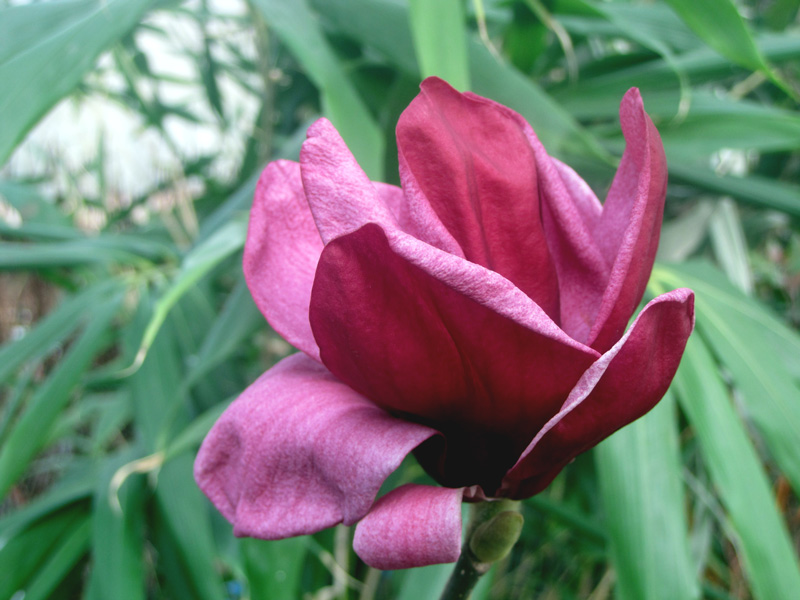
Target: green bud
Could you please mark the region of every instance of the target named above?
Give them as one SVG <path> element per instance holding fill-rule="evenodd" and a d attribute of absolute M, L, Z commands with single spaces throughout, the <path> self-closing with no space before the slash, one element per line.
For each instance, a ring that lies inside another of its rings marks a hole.
<path fill-rule="evenodd" d="M 478 526 L 471 537 L 469 544 L 470 549 L 478 561 L 482 563 L 493 563 L 505 557 L 510 551 L 519 538 L 522 530 L 524 519 L 520 513 L 512 510 L 500 512 L 487 521 Z"/>

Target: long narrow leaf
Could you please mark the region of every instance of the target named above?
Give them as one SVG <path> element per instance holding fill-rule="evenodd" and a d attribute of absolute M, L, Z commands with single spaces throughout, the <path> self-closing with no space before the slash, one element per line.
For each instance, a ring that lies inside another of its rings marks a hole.
<path fill-rule="evenodd" d="M 0 37 L 3 41 L 0 57 L 0 114 L 6 115 L 0 133 L 0 164 L 4 163 L 16 145 L 30 128 L 59 100 L 73 89 L 92 66 L 100 53 L 127 33 L 136 25 L 154 0 L 78 0 L 69 2 L 37 3 L 7 8 L 0 11 Z"/>
<path fill-rule="evenodd" d="M 598 446 L 595 452 L 605 513 L 611 541 L 611 554 L 617 576 L 617 598 L 624 600 L 652 599 L 675 600 L 700 598 L 700 589 L 691 561 L 686 521 L 674 398 L 670 394 L 646 416 L 624 428 Z"/>
<path fill-rule="evenodd" d="M 434 3 L 423 0 L 410 0 L 409 5 L 410 24 L 422 77 L 437 76 L 446 80 L 457 89 L 464 91 L 469 89 L 469 71 L 467 49 L 467 38 L 463 7 L 461 0 L 438 0 Z"/>
<path fill-rule="evenodd" d="M 734 383 L 741 392 L 742 405 L 758 429 L 775 460 L 787 477 L 796 491 L 800 491 L 800 390 L 786 360 L 796 359 L 800 352 L 800 338 L 768 313 L 764 308 L 747 298 L 706 265 L 687 265 L 666 275 L 669 285 L 688 285 L 695 289 L 698 327 L 711 348 L 730 373 Z"/>
<path fill-rule="evenodd" d="M 69 401 L 74 387 L 80 380 L 92 360 L 105 345 L 110 322 L 117 312 L 123 295 L 119 294 L 95 310 L 92 318 L 81 335 L 55 369 L 33 396 L 28 407 L 9 435 L 8 440 L 0 451 L 0 497 L 4 496 L 12 484 L 23 474 L 29 463 L 42 446 L 60 413 Z"/>
<path fill-rule="evenodd" d="M 367 108 L 355 90 L 322 32 L 315 17 L 306 0 L 295 0 L 291 2 L 280 0 L 255 0 L 254 4 L 261 10 L 269 26 L 273 27 L 284 42 L 297 57 L 321 92 L 325 113 L 337 128 L 364 170 L 373 179 L 382 179 L 385 144 L 381 132 Z"/>
<path fill-rule="evenodd" d="M 769 485 L 754 448 L 733 408 L 730 396 L 717 372 L 716 363 L 701 336 L 695 335 L 690 339 L 675 381 L 682 407 L 696 431 L 712 478 L 730 518 L 731 526 L 737 537 L 734 541 L 756 597 L 762 600 L 792 600 L 800 588 L 800 572 L 797 558 L 776 508 Z"/>

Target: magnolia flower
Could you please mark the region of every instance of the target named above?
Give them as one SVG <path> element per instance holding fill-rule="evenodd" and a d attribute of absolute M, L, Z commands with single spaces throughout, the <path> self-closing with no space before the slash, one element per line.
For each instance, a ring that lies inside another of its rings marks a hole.
<path fill-rule="evenodd" d="M 401 188 L 368 180 L 330 122 L 320 119 L 309 130 L 298 163 L 282 160 L 268 164 L 257 187 L 244 254 L 244 270 L 253 298 L 273 328 L 300 350 L 266 372 L 226 410 L 203 443 L 194 468 L 198 484 L 240 535 L 274 539 L 313 533 L 339 523 L 357 524 L 353 546 L 366 562 L 378 568 L 402 568 L 456 560 L 461 548 L 461 501 L 503 497 L 521 500 L 539 492 L 577 455 L 650 410 L 667 391 L 694 323 L 692 291 L 681 289 L 656 297 L 625 330 L 643 295 L 656 253 L 666 189 L 666 164 L 659 135 L 645 111 L 637 89 L 630 90 L 621 101 L 621 122 L 627 146 L 604 205 L 571 168 L 549 156 L 526 121 L 511 109 L 470 93 L 460 94 L 443 81 L 431 77 L 401 117 L 397 127 Z M 408 484 L 375 498 L 385 480 L 411 452 L 439 486 Z"/>

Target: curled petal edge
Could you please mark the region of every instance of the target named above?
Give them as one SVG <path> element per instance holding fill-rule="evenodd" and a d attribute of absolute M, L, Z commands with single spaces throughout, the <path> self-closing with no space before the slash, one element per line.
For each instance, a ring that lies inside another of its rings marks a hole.
<path fill-rule="evenodd" d="M 528 497 L 544 489 L 568 462 L 620 428 L 647 413 L 662 398 L 677 370 L 686 343 L 694 327 L 694 295 L 691 289 L 681 288 L 659 296 L 647 304 L 621 339 L 585 372 L 559 411 L 537 434 L 505 477 L 499 495 L 517 498 Z M 640 372 L 630 373 L 630 363 L 657 360 L 649 379 Z M 630 383 L 633 379 L 640 388 L 631 399 Z M 624 379 L 628 382 L 619 394 L 615 382 Z M 648 344 L 662 349 L 644 348 Z"/>
<path fill-rule="evenodd" d="M 448 488 L 414 484 L 406 484 L 381 497 L 366 516 L 357 525 L 353 543 L 356 553 L 370 566 L 383 570 L 411 568 L 435 564 L 456 562 L 460 554 L 462 527 L 461 516 L 462 488 Z"/>
<path fill-rule="evenodd" d="M 295 354 L 281 361 L 250 386 L 223 414 L 206 437 L 197 456 L 194 471 L 198 485 L 218 509 L 234 526 L 234 534 L 272 540 L 313 533 L 343 522 L 351 526 L 369 511 L 384 480 L 416 446 L 437 433 L 433 429 L 394 418 L 333 377 L 323 366 L 304 354 Z"/>

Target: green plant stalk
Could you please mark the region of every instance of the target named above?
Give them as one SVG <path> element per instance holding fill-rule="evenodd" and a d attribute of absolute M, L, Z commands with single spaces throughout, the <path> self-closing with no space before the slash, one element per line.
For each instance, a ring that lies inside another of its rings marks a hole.
<path fill-rule="evenodd" d="M 471 506 L 471 517 L 462 551 L 440 600 L 467 600 L 480 577 L 487 573 L 493 564 L 506 556 L 517 541 L 522 530 L 523 518 L 519 511 L 519 502 L 505 499 L 478 503 Z"/>

